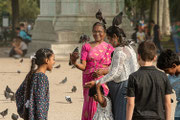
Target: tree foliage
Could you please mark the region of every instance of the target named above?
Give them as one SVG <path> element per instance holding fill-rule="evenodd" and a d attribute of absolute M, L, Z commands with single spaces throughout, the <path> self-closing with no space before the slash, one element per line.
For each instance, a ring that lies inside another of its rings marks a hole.
<path fill-rule="evenodd" d="M 39 15 L 40 10 L 39 9 L 37 0 L 19 0 L 19 12 L 20 10 L 19 19 L 21 21 L 34 21 L 37 17 L 38 13 Z"/>
<path fill-rule="evenodd" d="M 143 18 L 148 19 L 152 19 L 152 17 L 150 13 L 153 10 L 152 5 L 153 2 L 157 0 L 125 0 L 126 10 L 129 17 L 130 15 L 131 19 L 133 15 L 133 19 L 138 20 Z M 180 6 L 180 0 L 169 0 L 169 4 L 170 14 L 171 21 L 180 20 L 180 9 L 179 4 Z"/>
<path fill-rule="evenodd" d="M 148 18 L 148 14 L 146 13 L 150 10 L 150 6 L 151 0 L 125 0 L 126 10 L 128 15 L 133 16 L 133 19 L 137 20 L 142 19 L 146 19 Z"/>
<path fill-rule="evenodd" d="M 2 24 L 2 17 L 5 13 L 6 14 L 10 13 L 11 9 L 11 5 L 10 0 L 0 0 L 0 24 Z"/>
<path fill-rule="evenodd" d="M 180 9 L 179 4 L 180 6 L 180 0 L 169 0 L 170 8 L 170 15 L 172 19 L 172 21 L 175 21 L 179 20 L 180 22 Z"/>
<path fill-rule="evenodd" d="M 39 9 L 40 5 L 40 0 L 19 0 L 19 16 L 18 21 L 34 21 L 37 17 L 38 13 L 39 15 L 40 7 Z M 12 20 L 12 12 L 11 1 L 13 0 L 0 0 L 0 24 L 2 24 L 2 14 L 5 13 L 9 13 L 10 17 L 10 20 Z"/>

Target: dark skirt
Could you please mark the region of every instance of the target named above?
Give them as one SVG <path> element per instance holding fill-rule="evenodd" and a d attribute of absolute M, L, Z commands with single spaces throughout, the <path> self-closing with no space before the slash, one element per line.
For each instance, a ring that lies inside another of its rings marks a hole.
<path fill-rule="evenodd" d="M 127 89 L 128 80 L 118 83 L 116 83 L 113 81 L 107 83 L 107 84 L 109 88 L 109 97 L 111 98 L 112 104 L 112 111 L 114 116 L 114 120 L 126 120 L 126 105 L 127 101 L 126 97 Z"/>

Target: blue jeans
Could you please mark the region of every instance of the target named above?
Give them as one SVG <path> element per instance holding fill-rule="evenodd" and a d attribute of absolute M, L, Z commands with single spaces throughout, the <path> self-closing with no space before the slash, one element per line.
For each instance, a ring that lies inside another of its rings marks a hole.
<path fill-rule="evenodd" d="M 174 120 L 180 120 L 180 117 L 175 117 Z"/>
<path fill-rule="evenodd" d="M 114 120 L 126 120 L 126 105 L 127 101 L 126 96 L 127 88 L 128 80 L 124 81 L 123 81 L 119 83 L 116 83 L 113 81 L 107 83 L 109 90 L 109 97 L 111 98 L 112 106 L 112 111 L 114 116 Z"/>
<path fill-rule="evenodd" d="M 173 36 L 173 40 L 175 45 L 176 53 L 180 53 L 179 52 L 180 39 L 178 36 Z"/>

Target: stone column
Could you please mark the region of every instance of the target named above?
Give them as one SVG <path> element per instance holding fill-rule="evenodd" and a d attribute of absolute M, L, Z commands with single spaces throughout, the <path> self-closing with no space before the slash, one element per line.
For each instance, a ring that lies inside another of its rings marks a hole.
<path fill-rule="evenodd" d="M 51 44 L 55 43 L 59 40 L 58 39 L 57 35 L 54 29 L 53 23 L 56 13 L 56 0 L 40 0 L 40 16 L 39 14 L 37 19 L 36 19 L 34 27 L 32 31 L 32 43 L 29 44 L 29 48 L 28 52 L 32 53 L 33 52 L 42 47 L 51 48 Z"/>

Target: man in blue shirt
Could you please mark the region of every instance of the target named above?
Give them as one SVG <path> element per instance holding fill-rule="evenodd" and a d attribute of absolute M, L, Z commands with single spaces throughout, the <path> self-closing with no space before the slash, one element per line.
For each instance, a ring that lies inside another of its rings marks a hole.
<path fill-rule="evenodd" d="M 27 45 L 30 41 L 31 42 L 32 39 L 31 38 L 25 31 L 25 27 L 23 23 L 21 23 L 20 26 L 20 31 L 17 30 L 19 29 L 16 29 L 18 33 L 18 37 L 19 35 Z"/>

